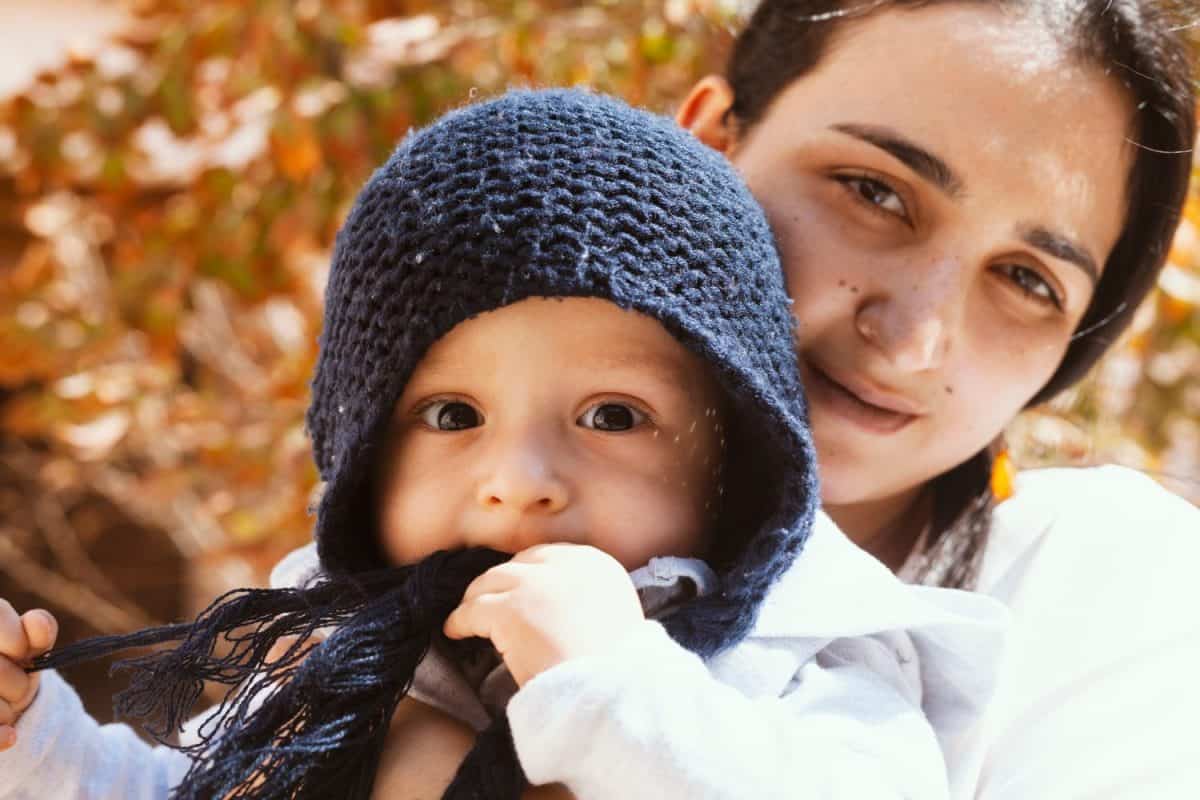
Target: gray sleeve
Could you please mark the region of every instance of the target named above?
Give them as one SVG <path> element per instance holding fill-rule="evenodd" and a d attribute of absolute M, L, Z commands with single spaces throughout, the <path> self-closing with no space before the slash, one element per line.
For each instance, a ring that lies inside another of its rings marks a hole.
<path fill-rule="evenodd" d="M 191 761 L 186 755 L 166 747 L 152 747 L 139 738 L 132 728 L 123 724 L 100 725 L 86 713 L 76 693 L 55 671 L 42 672 L 37 697 L 16 724 L 17 740 L 12 748 L 0 753 L 0 800 L 151 800 L 167 799 L 170 788 L 181 780 Z"/>

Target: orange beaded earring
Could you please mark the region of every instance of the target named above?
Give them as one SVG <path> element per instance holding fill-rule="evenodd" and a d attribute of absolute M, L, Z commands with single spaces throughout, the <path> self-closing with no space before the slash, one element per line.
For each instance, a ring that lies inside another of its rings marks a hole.
<path fill-rule="evenodd" d="M 1002 502 L 1014 494 L 1015 486 L 1016 469 L 1011 457 L 1007 443 L 1002 434 L 992 446 L 993 451 L 992 466 L 990 478 L 990 489 L 996 503 Z"/>

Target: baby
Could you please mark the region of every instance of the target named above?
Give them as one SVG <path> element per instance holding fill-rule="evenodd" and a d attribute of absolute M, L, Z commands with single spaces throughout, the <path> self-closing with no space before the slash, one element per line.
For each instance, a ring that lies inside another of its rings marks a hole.
<path fill-rule="evenodd" d="M 363 189 L 337 240 L 308 426 L 324 482 L 313 546 L 290 555 L 272 576 L 275 584 L 304 587 L 393 565 L 422 565 L 446 551 L 483 548 L 512 556 L 471 580 L 418 667 L 408 699 L 481 732 L 506 722 L 515 770 L 533 785 L 562 784 L 577 798 L 954 797 L 957 766 L 970 757 L 971 727 L 990 693 L 1004 612 L 987 597 L 905 585 L 847 540 L 817 508 L 816 466 L 794 359 L 792 321 L 774 246 L 764 217 L 726 162 L 668 121 L 602 97 L 560 90 L 516 93 L 462 109 L 408 137 Z M 192 764 L 186 754 L 145 745 L 125 725 L 96 726 L 56 672 L 37 679 L 18 668 L 53 644 L 53 624 L 42 611 L 18 616 L 5 603 L 0 609 L 0 733 L 11 745 L 0 757 L 0 797 L 166 797 Z M 486 638 L 495 649 L 466 657 L 453 641 Z M 374 795 L 412 784 L 390 771 Z M 460 796 L 502 796 L 487 784 Z M 236 796 L 292 796 L 275 787 Z"/>

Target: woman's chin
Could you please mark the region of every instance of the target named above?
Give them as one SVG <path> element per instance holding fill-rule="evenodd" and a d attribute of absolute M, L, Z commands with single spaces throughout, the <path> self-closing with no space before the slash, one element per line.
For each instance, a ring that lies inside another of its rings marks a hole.
<path fill-rule="evenodd" d="M 886 457 L 875 459 L 839 459 L 835 456 L 828 459 L 819 456 L 822 505 L 827 508 L 843 508 L 868 507 L 879 505 L 903 504 L 918 492 L 933 476 L 922 476 L 896 469 L 904 465 L 896 464 L 894 459 Z"/>

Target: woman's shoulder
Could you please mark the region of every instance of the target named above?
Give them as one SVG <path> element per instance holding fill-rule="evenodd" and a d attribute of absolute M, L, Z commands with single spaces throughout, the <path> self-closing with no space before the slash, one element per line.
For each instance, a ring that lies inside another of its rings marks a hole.
<path fill-rule="evenodd" d="M 1148 513 L 1179 518 L 1196 513 L 1197 509 L 1186 500 L 1170 491 L 1141 471 L 1117 465 L 1106 465 L 1094 467 L 1058 467 L 1023 471 L 1017 476 L 1016 491 L 1012 498 L 1001 505 L 1000 509 L 1032 502 L 1052 505 L 1069 513 L 1090 516 L 1096 514 L 1145 517 Z"/>
<path fill-rule="evenodd" d="M 1144 473 L 1125 467 L 1111 465 L 1089 468 L 1051 468 L 1027 471 L 1019 474 L 1013 497 L 996 508 L 994 536 L 1019 535 L 1011 529 L 1018 526 L 1041 531 L 1058 539 L 1085 537 L 1088 551 L 1102 556 L 1104 548 L 1132 549 L 1152 557 L 1164 546 L 1200 547 L 1200 509 L 1168 490 Z"/>
<path fill-rule="evenodd" d="M 983 734 L 987 752 L 979 795 L 1011 797 L 1139 797 L 1192 796 L 1196 794 L 1167 794 L 1148 787 L 1153 774 L 1175 791 L 1194 782 L 1176 769 L 1194 763 L 1191 731 L 1200 712 L 1200 696 L 1193 691 L 1200 662 L 1200 585 L 1194 574 L 1200 559 L 1200 510 L 1138 472 L 1116 467 L 1041 470 L 1021 475 L 1014 496 L 997 507 L 978 588 L 1009 606 L 1012 621 L 996 693 L 986 715 Z M 1080 742 L 1085 742 L 1089 757 L 1081 757 Z"/>
<path fill-rule="evenodd" d="M 1014 496 L 997 507 L 980 578 L 980 589 L 1009 602 L 1032 594 L 1068 592 L 1083 602 L 1103 604 L 1102 596 L 1126 605 L 1132 613 L 1149 610 L 1144 605 L 1159 597 L 1165 609 L 1178 600 L 1179 592 L 1200 597 L 1200 585 L 1191 578 L 1200 557 L 1200 509 L 1138 471 L 1116 466 L 1087 468 L 1057 468 L 1028 471 L 1019 475 Z"/>

